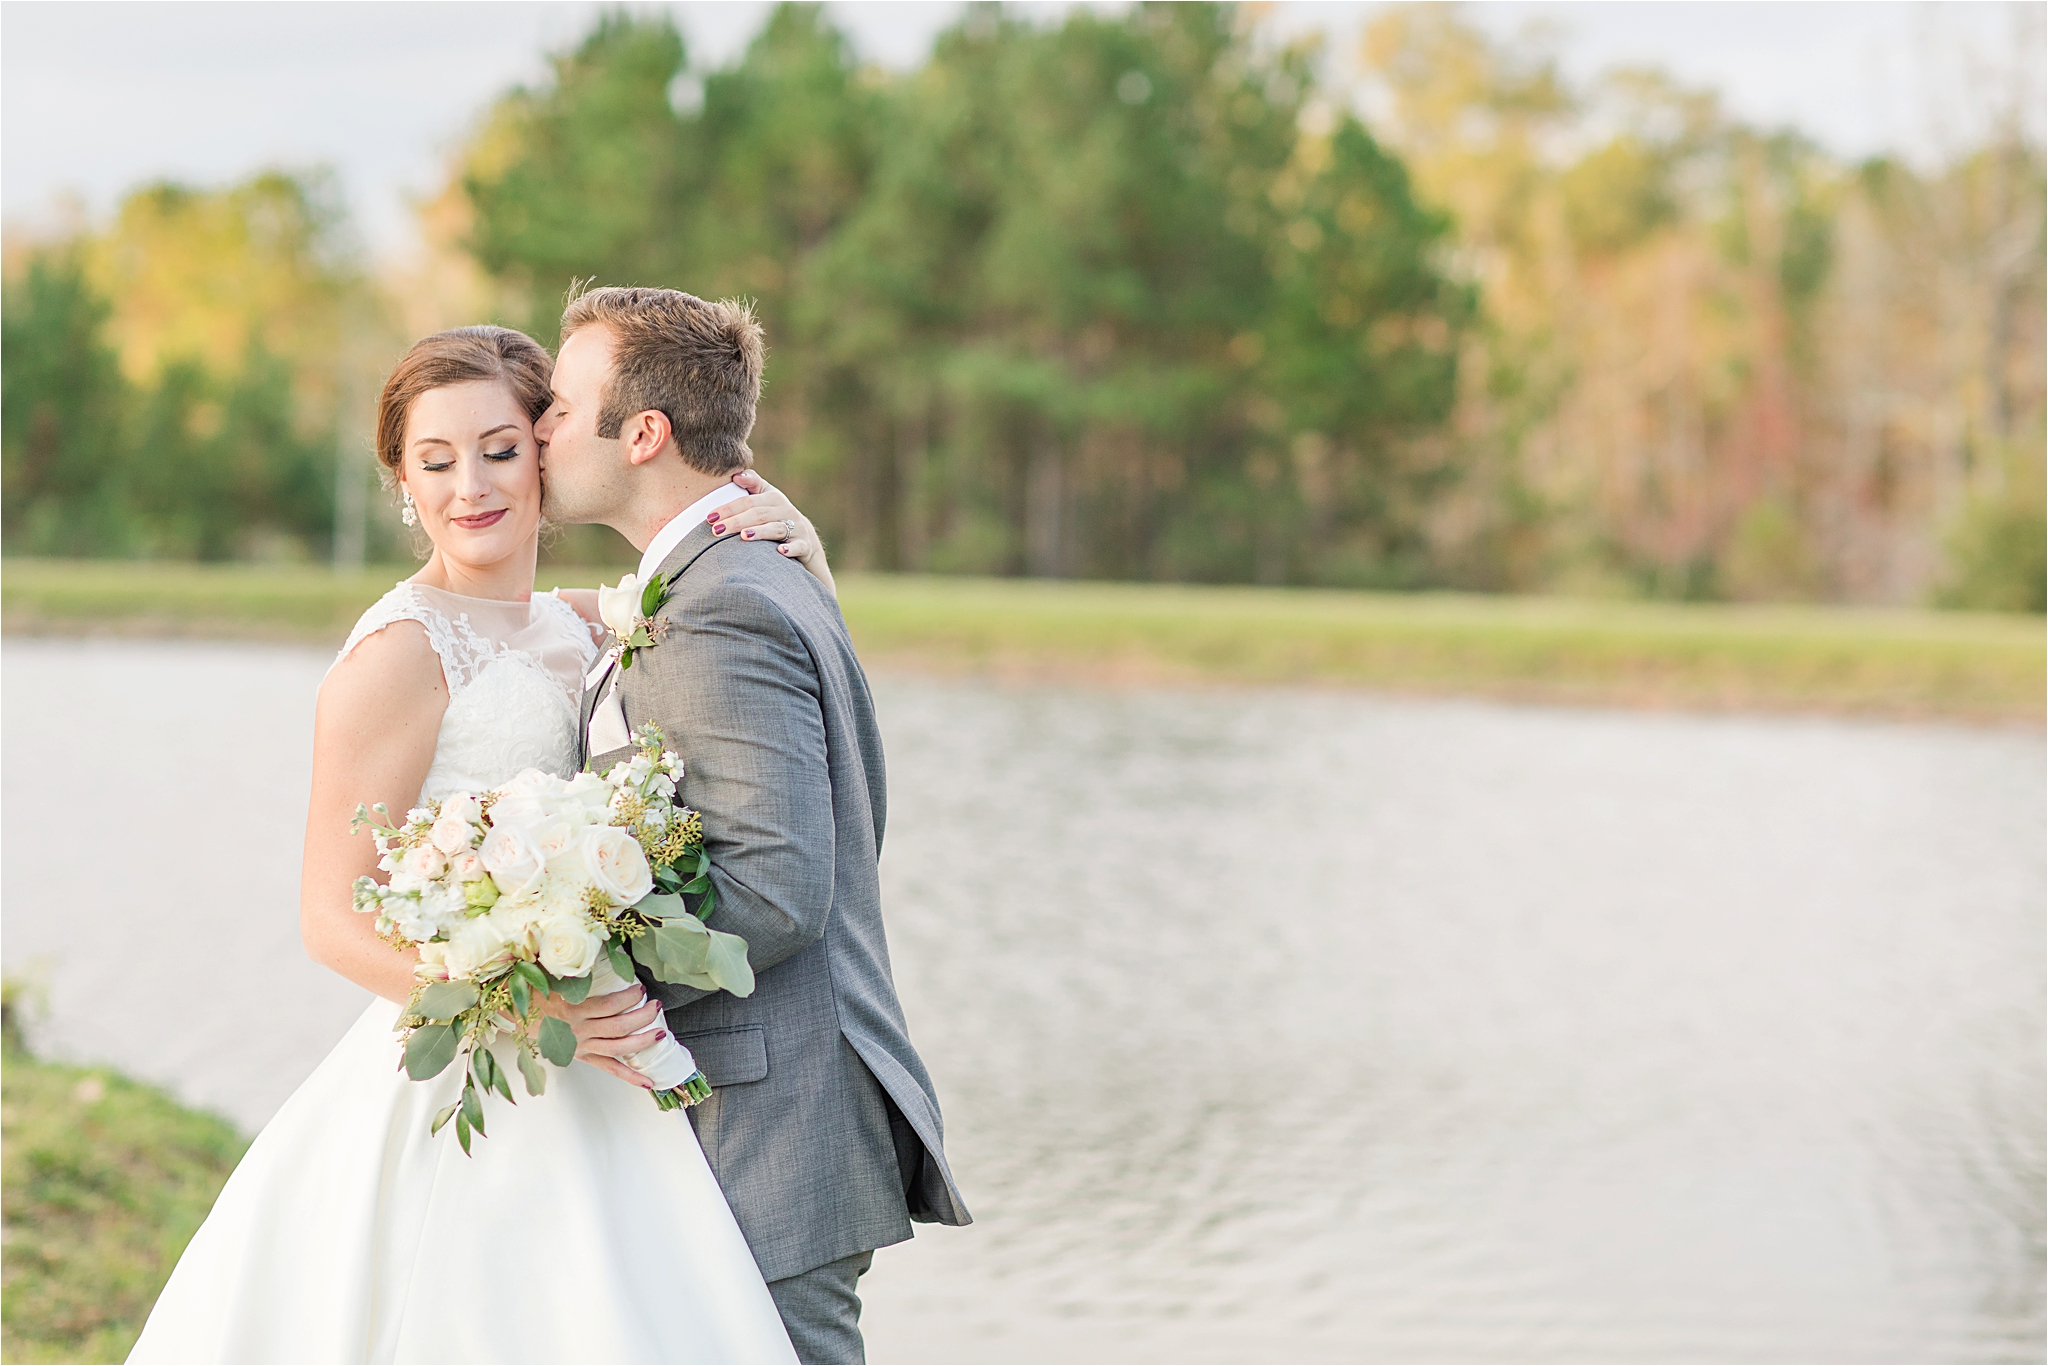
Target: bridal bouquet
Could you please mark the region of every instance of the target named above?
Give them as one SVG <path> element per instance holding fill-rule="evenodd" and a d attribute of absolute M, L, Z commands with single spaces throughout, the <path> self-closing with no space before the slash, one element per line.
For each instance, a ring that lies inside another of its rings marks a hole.
<path fill-rule="evenodd" d="M 400 1019 L 404 1068 L 413 1080 L 430 1080 L 460 1057 L 466 1074 L 459 1100 L 433 1117 L 431 1133 L 452 1120 L 464 1152 L 484 1129 L 482 1097 L 494 1089 L 513 1102 L 510 1082 L 489 1045 L 508 1034 L 528 1095 L 540 1095 L 547 1082 L 541 1059 L 566 1068 L 577 1045 L 569 1025 L 539 1011 L 536 998 L 554 994 L 571 1003 L 627 987 L 637 960 L 662 981 L 748 996 L 754 984 L 744 939 L 705 926 L 715 898 L 699 813 L 673 802 L 679 762 L 651 723 L 636 732 L 637 751 L 601 775 L 586 772 L 564 780 L 531 768 L 491 792 L 453 794 L 410 811 L 394 825 L 385 806 L 358 807 L 352 829 L 372 828 L 387 883 L 365 876 L 355 883 L 355 909 L 376 916 L 377 933 L 398 949 L 418 948 L 417 984 Z M 672 1110 L 708 1097 L 711 1090 L 687 1050 L 663 1031 L 658 1042 L 625 1060 L 653 1082 L 656 1104 Z M 703 897 L 694 915 L 683 903 L 685 893 Z"/>

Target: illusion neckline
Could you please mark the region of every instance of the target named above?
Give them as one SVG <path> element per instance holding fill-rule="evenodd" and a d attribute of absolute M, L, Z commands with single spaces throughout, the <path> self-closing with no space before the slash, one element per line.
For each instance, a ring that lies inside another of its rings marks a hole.
<path fill-rule="evenodd" d="M 498 599 L 463 594 L 408 579 L 401 582 L 403 586 L 444 596 L 466 602 L 473 602 L 507 607 L 518 606 L 531 606 L 535 599 L 549 595 L 536 591 L 530 592 L 525 599 Z"/>

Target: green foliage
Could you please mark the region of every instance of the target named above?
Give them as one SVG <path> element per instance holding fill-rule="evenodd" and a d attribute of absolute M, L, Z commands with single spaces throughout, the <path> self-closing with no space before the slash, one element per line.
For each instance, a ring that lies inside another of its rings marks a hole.
<path fill-rule="evenodd" d="M 7 281 L 0 311 L 0 524 L 10 552 L 71 555 L 118 552 L 128 548 L 128 418 L 134 399 L 104 334 L 110 307 L 90 288 L 76 250 L 62 249 L 34 253 L 18 277 Z"/>
<path fill-rule="evenodd" d="M 756 298 L 773 345 L 758 443 L 778 449 L 778 472 L 852 565 L 958 568 L 1049 576 L 1317 579 L 1335 563 L 1380 565 L 1420 547 L 1419 516 L 1447 481 L 1415 447 L 1451 410 L 1458 340 L 1474 304 L 1438 264 L 1449 224 L 1418 205 L 1401 165 L 1348 116 L 1305 133 L 1302 114 L 1316 98 L 1308 50 L 1257 45 L 1232 7 L 1201 4 L 1070 15 L 1053 28 L 978 9 L 941 37 L 926 68 L 900 81 L 861 71 L 822 7 L 784 4 L 733 68 L 695 74 L 669 21 L 612 15 L 557 65 L 553 82 L 504 99 L 469 151 L 464 184 L 475 212 L 470 244 L 482 267 L 526 298 L 536 334 L 551 336 L 563 289 L 578 275 Z M 1350 559 L 1311 549 L 1247 507 L 1297 512 L 1353 552 Z M 699 81 L 701 106 L 672 96 Z"/>
<path fill-rule="evenodd" d="M 1972 501 L 1953 527 L 1949 540 L 1950 578 L 1936 596 L 1942 606 L 1981 610 L 2041 613 L 2048 608 L 2048 520 L 2039 500 L 1982 498 Z"/>
<path fill-rule="evenodd" d="M 216 195 L 160 184 L 131 195 L 109 232 L 39 247 L 6 283 L 0 322 L 0 365 L 5 388 L 0 440 L 4 477 L 0 530 L 9 553 L 155 556 L 204 559 L 297 557 L 325 545 L 332 528 L 338 299 L 354 286 L 334 257 L 335 214 L 312 186 L 271 172 Z"/>
<path fill-rule="evenodd" d="M 225 1120 L 183 1108 L 157 1089 L 136 1084 L 106 1070 L 50 1065 L 22 1051 L 10 1025 L 0 1081 L 4 1081 L 4 1135 L 0 1135 L 5 1214 L 5 1288 L 0 1313 L 0 1356 L 11 1362 L 114 1362 L 124 1359 L 172 1268 L 246 1146 Z"/>

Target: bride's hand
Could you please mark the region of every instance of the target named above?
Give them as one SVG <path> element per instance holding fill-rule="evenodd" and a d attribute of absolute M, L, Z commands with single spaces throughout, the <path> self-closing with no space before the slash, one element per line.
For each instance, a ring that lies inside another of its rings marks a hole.
<path fill-rule="evenodd" d="M 644 1089 L 651 1089 L 647 1078 L 621 1060 L 650 1046 L 653 1036 L 643 1032 L 662 1022 L 660 1004 L 647 997 L 644 988 L 637 985 L 606 995 L 587 997 L 582 1003 L 570 1004 L 551 994 L 535 997 L 534 1004 L 542 1013 L 560 1018 L 572 1028 L 578 1041 L 575 1057 Z"/>
<path fill-rule="evenodd" d="M 744 539 L 778 542 L 779 552 L 802 563 L 828 590 L 837 593 L 823 547 L 813 524 L 782 492 L 749 469 L 733 474 L 733 482 L 750 495 L 725 504 L 708 514 L 715 536 L 738 536 Z"/>

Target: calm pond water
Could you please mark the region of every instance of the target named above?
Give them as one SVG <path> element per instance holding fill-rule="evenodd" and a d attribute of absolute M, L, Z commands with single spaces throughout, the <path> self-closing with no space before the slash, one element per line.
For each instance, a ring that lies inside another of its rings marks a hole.
<path fill-rule="evenodd" d="M 878 679 L 891 770 L 886 876 L 892 945 L 911 1026 L 941 1088 L 955 1168 L 981 1222 L 883 1253 L 865 1287 L 874 1360 L 2037 1361 L 2043 1357 L 2044 748 L 2039 732 L 1581 712 L 1284 691 L 1097 691 Z M 258 1126 L 361 1009 L 363 993 L 307 964 L 296 942 L 296 887 L 311 704 L 326 658 L 285 648 L 8 640 L 4 652 L 4 963 L 45 982 L 44 1049 L 115 1063 Z"/>

